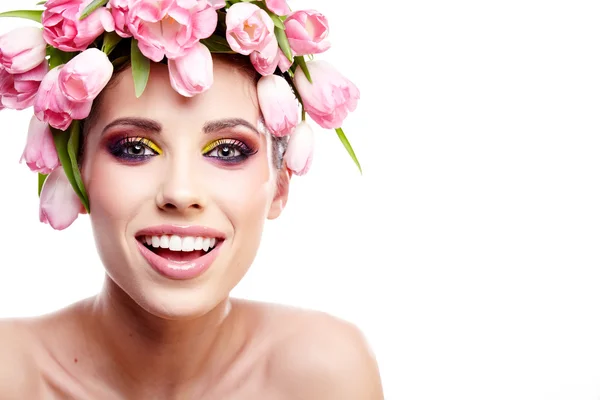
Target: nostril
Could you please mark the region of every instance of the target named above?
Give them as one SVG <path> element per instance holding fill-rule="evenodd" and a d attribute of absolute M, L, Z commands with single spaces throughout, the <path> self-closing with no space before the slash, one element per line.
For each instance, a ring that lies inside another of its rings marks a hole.
<path fill-rule="evenodd" d="M 172 203 L 167 203 L 163 205 L 162 208 L 166 210 L 175 210 L 189 208 L 198 209 L 198 210 L 202 208 L 199 204 L 196 203 L 190 204 L 186 207 L 179 207 L 176 205 Z"/>
<path fill-rule="evenodd" d="M 173 210 L 178 208 L 174 205 L 170 203 L 168 203 L 163 206 L 166 209 L 168 209 Z"/>

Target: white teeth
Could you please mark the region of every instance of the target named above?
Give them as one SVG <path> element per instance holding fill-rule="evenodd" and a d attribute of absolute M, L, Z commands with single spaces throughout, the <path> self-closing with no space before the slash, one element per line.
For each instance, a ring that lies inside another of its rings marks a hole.
<path fill-rule="evenodd" d="M 146 236 L 140 240 L 150 246 L 157 249 L 159 248 L 168 249 L 172 251 L 181 251 L 186 252 L 199 251 L 203 251 L 207 252 L 216 246 L 217 242 L 216 238 L 193 237 L 189 236 L 183 237 L 175 235 L 164 235 L 160 236 Z"/>
<path fill-rule="evenodd" d="M 182 247 L 182 251 L 186 252 L 190 252 L 194 251 L 195 239 L 194 237 L 185 237 L 183 238 Z"/>
<path fill-rule="evenodd" d="M 160 237 L 160 248 L 169 248 L 169 244 L 170 240 L 168 236 L 164 235 Z"/>
<path fill-rule="evenodd" d="M 174 235 L 173 235 L 170 240 L 169 250 L 174 251 L 182 251 L 182 241 L 181 237 Z"/>

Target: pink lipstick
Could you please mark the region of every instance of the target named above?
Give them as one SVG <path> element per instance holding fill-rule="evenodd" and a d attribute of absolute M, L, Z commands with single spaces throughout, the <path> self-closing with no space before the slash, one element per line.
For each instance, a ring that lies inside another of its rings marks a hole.
<path fill-rule="evenodd" d="M 186 226 L 163 225 L 144 229 L 136 234 L 137 244 L 141 254 L 155 271 L 169 279 L 180 280 L 194 279 L 208 270 L 218 255 L 220 248 L 226 237 L 224 233 L 210 228 L 198 226 Z"/>

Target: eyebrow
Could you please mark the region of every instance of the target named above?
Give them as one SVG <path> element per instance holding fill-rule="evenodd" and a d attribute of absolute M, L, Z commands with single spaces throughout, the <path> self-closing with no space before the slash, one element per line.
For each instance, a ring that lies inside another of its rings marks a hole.
<path fill-rule="evenodd" d="M 103 133 L 116 126 L 129 126 L 136 127 L 145 131 L 159 133 L 162 131 L 162 125 L 159 123 L 153 120 L 142 118 L 126 117 L 128 118 L 119 118 L 106 125 L 102 133 Z M 229 119 L 224 119 L 207 122 L 203 128 L 204 133 L 211 134 L 222 130 L 234 128 L 241 126 L 245 127 L 260 135 L 258 129 L 249 122 L 241 118 L 227 118 Z"/>
<path fill-rule="evenodd" d="M 225 119 L 210 121 L 205 124 L 203 129 L 206 134 L 214 133 L 222 130 L 234 128 L 240 126 L 246 127 L 254 132 L 258 135 L 260 135 L 260 133 L 256 127 L 246 120 L 241 118 L 229 118 Z"/>
<path fill-rule="evenodd" d="M 159 133 L 162 129 L 162 125 L 159 123 L 153 120 L 141 118 L 135 118 L 130 117 L 126 118 L 120 118 L 113 121 L 104 127 L 102 134 L 111 128 L 117 126 L 131 126 L 136 127 L 145 131 Z"/>

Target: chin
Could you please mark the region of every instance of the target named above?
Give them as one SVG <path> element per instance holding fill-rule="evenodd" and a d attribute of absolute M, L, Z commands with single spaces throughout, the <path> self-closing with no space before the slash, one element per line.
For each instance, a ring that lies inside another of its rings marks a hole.
<path fill-rule="evenodd" d="M 139 307 L 155 317 L 167 320 L 189 320 L 204 317 L 229 298 L 229 293 L 219 293 L 206 287 L 176 288 L 153 285 L 149 288 L 140 287 L 135 293 L 130 293 L 129 296 Z"/>
<path fill-rule="evenodd" d="M 206 293 L 201 293 L 197 290 L 189 290 L 181 289 L 177 290 L 161 288 L 157 288 L 147 292 L 139 299 L 136 300 L 137 304 L 147 312 L 158 318 L 169 320 L 189 320 L 203 317 L 210 313 L 229 297 L 228 293 L 217 295 Z"/>

